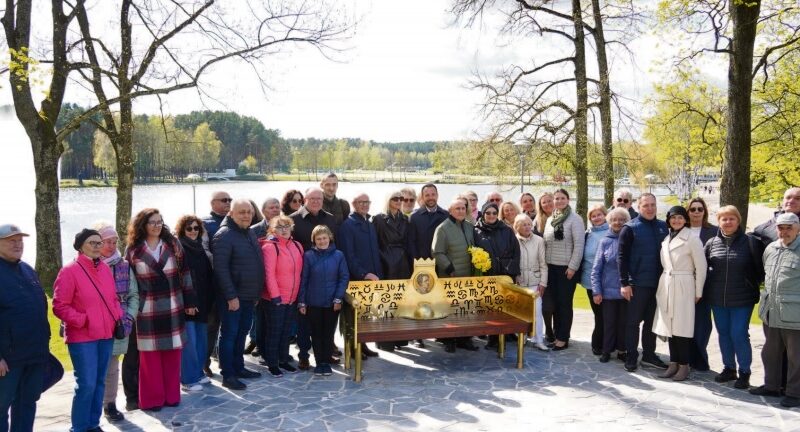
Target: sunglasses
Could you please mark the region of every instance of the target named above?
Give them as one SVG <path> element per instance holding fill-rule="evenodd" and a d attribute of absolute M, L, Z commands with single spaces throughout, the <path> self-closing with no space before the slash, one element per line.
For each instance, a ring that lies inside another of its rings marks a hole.
<path fill-rule="evenodd" d="M 231 198 L 220 198 L 216 200 L 224 203 L 228 203 L 228 204 L 232 202 L 234 200 Z"/>
<path fill-rule="evenodd" d="M 403 202 L 408 203 L 412 203 L 416 200 L 413 198 L 403 198 Z"/>
<path fill-rule="evenodd" d="M 689 212 L 696 213 L 700 213 L 704 212 L 704 208 L 702 207 L 690 207 L 689 210 Z"/>
<path fill-rule="evenodd" d="M 617 198 L 616 201 L 620 203 L 624 203 L 626 204 L 630 202 L 630 200 L 626 198 L 625 199 L 621 198 Z"/>
<path fill-rule="evenodd" d="M 190 226 L 185 228 L 185 231 L 190 232 L 194 231 L 195 232 L 200 232 L 201 229 L 200 226 L 194 225 L 196 226 Z"/>
<path fill-rule="evenodd" d="M 403 201 L 403 198 L 401 197 L 392 197 L 390 200 L 394 202 L 399 202 Z"/>
<path fill-rule="evenodd" d="M 499 203 L 502 202 L 502 201 L 501 197 L 500 199 L 492 199 L 488 201 L 495 203 Z"/>
<path fill-rule="evenodd" d="M 302 199 L 294 199 L 290 202 L 295 203 L 302 203 Z"/>

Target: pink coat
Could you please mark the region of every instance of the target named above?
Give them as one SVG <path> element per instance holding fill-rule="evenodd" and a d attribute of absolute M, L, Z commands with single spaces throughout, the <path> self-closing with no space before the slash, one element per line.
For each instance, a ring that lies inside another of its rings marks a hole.
<path fill-rule="evenodd" d="M 65 343 L 87 342 L 112 338 L 116 319 L 121 318 L 121 309 L 116 294 L 115 283 L 111 269 L 101 260 L 96 267 L 90 258 L 80 252 L 76 260 L 64 266 L 59 272 L 54 284 L 53 313 L 65 323 Z M 96 285 L 103 297 L 102 300 L 94 285 Z"/>
<path fill-rule="evenodd" d="M 303 248 L 299 242 L 278 237 L 262 242 L 262 249 L 266 273 L 265 289 L 262 293 L 262 298 L 269 300 L 280 296 L 282 304 L 291 304 L 295 302 L 298 295 L 303 264 Z"/>

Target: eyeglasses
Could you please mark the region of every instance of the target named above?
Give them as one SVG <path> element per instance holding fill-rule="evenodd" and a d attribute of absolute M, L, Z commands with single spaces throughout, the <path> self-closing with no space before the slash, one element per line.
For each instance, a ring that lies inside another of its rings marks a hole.
<path fill-rule="evenodd" d="M 696 213 L 700 213 L 704 212 L 704 208 L 702 207 L 690 207 L 689 210 L 689 212 Z"/>
<path fill-rule="evenodd" d="M 626 204 L 630 202 L 630 200 L 626 198 L 618 198 L 615 200 L 619 203 L 624 203 Z"/>
<path fill-rule="evenodd" d="M 290 202 L 295 203 L 302 203 L 302 199 L 294 199 Z"/>
<path fill-rule="evenodd" d="M 194 225 L 196 226 L 190 226 L 185 228 L 185 231 L 190 232 L 195 231 L 193 232 L 198 232 L 201 230 L 200 226 Z"/>
<path fill-rule="evenodd" d="M 498 214 L 498 212 L 494 211 L 487 211 L 483 213 L 486 216 L 497 216 Z"/>
<path fill-rule="evenodd" d="M 219 198 L 215 200 L 225 203 L 230 203 L 234 200 L 231 198 Z"/>
<path fill-rule="evenodd" d="M 87 242 L 91 247 L 96 248 L 98 248 L 102 246 L 103 242 L 101 241 L 89 241 Z"/>
<path fill-rule="evenodd" d="M 489 202 L 498 203 L 502 202 L 502 198 L 492 198 L 494 199 L 490 199 Z"/>
<path fill-rule="evenodd" d="M 163 220 L 160 220 L 156 221 L 148 221 L 147 224 L 151 226 L 163 226 Z"/>
<path fill-rule="evenodd" d="M 394 202 L 399 202 L 403 201 L 403 198 L 401 197 L 391 197 L 390 200 Z"/>
<path fill-rule="evenodd" d="M 371 204 L 371 201 L 367 200 L 364 200 L 360 201 L 355 201 L 354 204 L 359 205 L 367 205 Z"/>
<path fill-rule="evenodd" d="M 408 203 L 412 203 L 416 200 L 413 198 L 403 198 L 403 202 Z"/>
<path fill-rule="evenodd" d="M 292 226 L 290 225 L 276 225 L 275 228 L 277 230 L 291 230 L 292 228 Z"/>

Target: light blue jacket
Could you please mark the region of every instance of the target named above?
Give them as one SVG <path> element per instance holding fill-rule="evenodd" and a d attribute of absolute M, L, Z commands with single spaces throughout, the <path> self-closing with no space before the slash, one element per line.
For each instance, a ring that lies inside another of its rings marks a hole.
<path fill-rule="evenodd" d="M 591 274 L 596 252 L 601 241 L 609 232 L 609 227 L 607 223 L 604 223 L 599 226 L 592 226 L 587 230 L 583 253 L 583 258 L 581 266 L 581 278 L 580 282 L 582 286 L 588 290 L 591 290 Z"/>
<path fill-rule="evenodd" d="M 606 236 L 601 241 L 597 249 L 594 262 L 591 268 L 591 288 L 593 295 L 602 294 L 604 300 L 617 300 L 621 299 L 619 269 L 617 259 L 619 248 L 619 234 L 609 230 Z"/>

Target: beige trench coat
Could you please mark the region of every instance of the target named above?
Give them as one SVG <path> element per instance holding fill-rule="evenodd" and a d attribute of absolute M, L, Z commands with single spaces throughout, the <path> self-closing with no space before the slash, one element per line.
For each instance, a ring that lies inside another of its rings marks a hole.
<path fill-rule="evenodd" d="M 660 255 L 662 265 L 664 270 L 660 278 L 656 295 L 657 305 L 656 315 L 653 330 L 657 335 L 668 337 L 676 336 L 689 338 L 693 337 L 695 313 L 695 298 L 702 297 L 703 287 L 706 277 L 707 266 L 702 243 L 698 238 L 692 236 L 690 229 L 683 229 L 672 239 L 668 236 L 662 243 Z"/>

